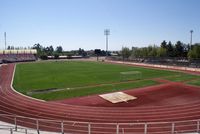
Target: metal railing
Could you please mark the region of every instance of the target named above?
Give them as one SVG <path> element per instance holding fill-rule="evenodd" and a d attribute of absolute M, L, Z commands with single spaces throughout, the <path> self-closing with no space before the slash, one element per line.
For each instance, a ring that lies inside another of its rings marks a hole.
<path fill-rule="evenodd" d="M 6 122 L 13 124 L 14 125 L 7 130 L 11 131 L 9 132 L 16 131 L 20 128 L 25 130 L 25 133 L 27 133 L 27 130 L 31 129 L 32 130 L 36 130 L 36 133 L 38 134 L 42 131 L 47 131 L 56 132 L 61 134 L 70 133 L 74 134 L 72 133 L 99 134 L 124 134 L 129 133 L 134 134 L 171 134 L 195 132 L 198 133 L 200 132 L 200 119 L 194 120 L 181 121 L 167 122 L 148 122 L 144 123 L 144 122 L 122 123 L 104 123 L 90 122 L 68 121 L 63 121 L 44 119 L 39 119 L 20 116 L 14 115 L 0 114 L 0 120 Z"/>

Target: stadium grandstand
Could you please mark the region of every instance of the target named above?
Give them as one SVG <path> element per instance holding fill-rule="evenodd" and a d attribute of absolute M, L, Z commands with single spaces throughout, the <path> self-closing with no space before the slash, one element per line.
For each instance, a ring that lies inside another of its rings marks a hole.
<path fill-rule="evenodd" d="M 22 49 L 18 50 L 0 50 L 0 63 L 5 63 L 20 62 L 33 61 L 37 60 L 36 59 L 37 50 L 35 49 Z"/>

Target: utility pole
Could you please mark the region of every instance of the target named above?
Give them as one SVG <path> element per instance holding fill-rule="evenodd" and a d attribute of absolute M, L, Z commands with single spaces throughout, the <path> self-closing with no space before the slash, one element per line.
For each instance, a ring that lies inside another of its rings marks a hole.
<path fill-rule="evenodd" d="M 6 32 L 4 32 L 5 45 L 5 51 L 7 49 L 6 46 Z"/>
<path fill-rule="evenodd" d="M 104 32 L 105 37 L 106 35 L 106 60 L 108 56 L 108 35 L 110 35 L 110 30 L 109 29 L 105 29 Z"/>
<path fill-rule="evenodd" d="M 192 44 L 192 35 L 194 31 L 192 30 L 190 30 L 191 35 L 190 42 L 190 47 Z"/>

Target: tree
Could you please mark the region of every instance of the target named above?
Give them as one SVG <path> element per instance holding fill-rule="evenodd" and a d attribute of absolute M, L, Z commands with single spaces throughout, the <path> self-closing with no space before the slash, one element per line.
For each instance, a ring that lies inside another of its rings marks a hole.
<path fill-rule="evenodd" d="M 104 50 L 102 50 L 101 53 L 102 56 L 106 56 L 106 51 Z"/>
<path fill-rule="evenodd" d="M 46 53 L 44 53 L 40 55 L 40 58 L 43 60 L 47 60 L 48 59 L 48 55 L 47 57 Z"/>
<path fill-rule="evenodd" d="M 121 52 L 123 60 L 128 59 L 130 57 L 131 53 L 131 52 L 128 47 L 122 47 L 122 51 Z"/>
<path fill-rule="evenodd" d="M 48 55 L 53 55 L 54 50 L 52 46 L 50 46 L 43 49 L 43 51 Z"/>
<path fill-rule="evenodd" d="M 51 54 L 54 52 L 54 49 L 52 45 L 50 47 L 49 45 L 49 50 Z"/>
<path fill-rule="evenodd" d="M 101 49 L 95 49 L 94 53 L 95 53 L 97 57 L 97 62 L 99 60 L 99 56 L 101 53 Z"/>
<path fill-rule="evenodd" d="M 34 44 L 34 46 L 32 48 L 37 50 L 37 56 L 40 57 L 43 53 L 43 49 L 42 44 L 41 46 L 38 42 L 37 44 Z"/>
<path fill-rule="evenodd" d="M 78 53 L 78 55 L 80 55 L 84 57 L 88 55 L 87 54 L 84 50 L 84 49 L 79 48 Z"/>
<path fill-rule="evenodd" d="M 54 53 L 54 59 L 59 59 L 59 54 L 58 53 Z"/>
<path fill-rule="evenodd" d="M 62 46 L 57 46 L 56 51 L 58 53 L 62 53 L 63 49 Z"/>
<path fill-rule="evenodd" d="M 140 57 L 139 56 L 139 52 L 138 54 L 139 49 L 136 47 L 132 47 L 131 57 L 136 58 Z"/>
<path fill-rule="evenodd" d="M 181 41 L 177 41 L 177 43 L 175 45 L 175 56 L 178 57 L 182 57 L 183 55 L 184 50 L 183 43 Z"/>
<path fill-rule="evenodd" d="M 156 57 L 157 55 L 157 48 L 154 44 L 154 46 L 148 46 L 148 56 L 151 57 Z"/>
<path fill-rule="evenodd" d="M 141 50 L 142 57 L 144 58 L 148 57 L 148 51 L 147 47 L 143 47 Z"/>
<path fill-rule="evenodd" d="M 200 44 L 196 44 L 192 46 L 191 47 L 191 48 L 188 53 L 188 58 L 191 59 L 195 59 L 200 58 Z"/>
<path fill-rule="evenodd" d="M 161 43 L 161 47 L 166 49 L 167 47 L 167 42 L 165 40 Z"/>
<path fill-rule="evenodd" d="M 8 46 L 7 49 L 10 50 L 11 48 L 11 46 Z"/>
<path fill-rule="evenodd" d="M 170 40 L 167 45 L 167 56 L 169 57 L 173 57 L 174 55 L 174 48 Z"/>
<path fill-rule="evenodd" d="M 185 44 L 183 44 L 183 51 L 182 55 L 183 57 L 187 57 L 190 47 L 189 45 Z"/>
<path fill-rule="evenodd" d="M 36 49 L 38 51 L 42 51 L 42 47 L 43 48 L 38 42 L 38 44 L 34 44 L 33 49 Z"/>
<path fill-rule="evenodd" d="M 159 47 L 161 48 L 157 49 L 157 56 L 160 57 L 165 57 L 166 56 L 166 52 L 167 52 L 165 48 Z"/>

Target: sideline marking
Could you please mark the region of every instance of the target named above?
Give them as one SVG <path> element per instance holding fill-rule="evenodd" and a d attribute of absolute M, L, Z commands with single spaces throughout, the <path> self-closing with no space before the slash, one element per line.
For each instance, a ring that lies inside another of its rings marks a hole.
<path fill-rule="evenodd" d="M 10 86 L 13 91 L 20 95 L 30 99 L 42 102 L 46 102 L 47 101 L 43 100 L 35 98 L 28 96 L 25 95 L 21 93 L 14 89 L 13 84 L 15 72 L 16 66 L 16 64 L 14 64 L 14 70 L 12 76 L 11 85 Z"/>

